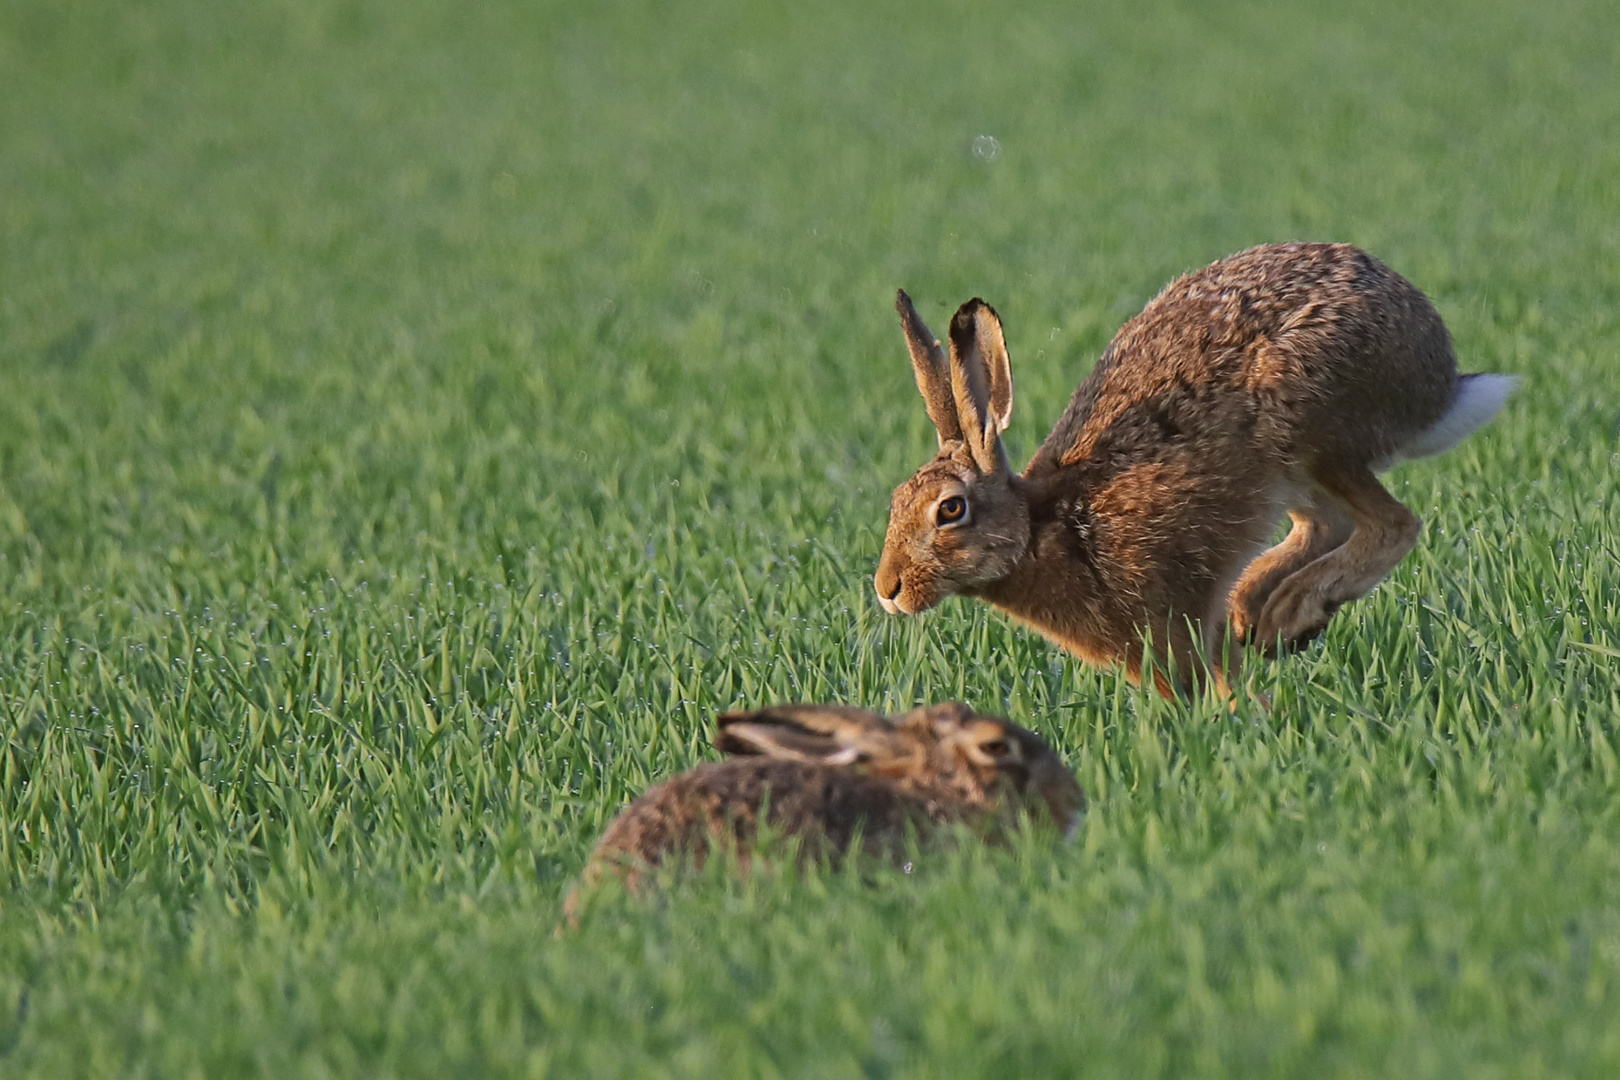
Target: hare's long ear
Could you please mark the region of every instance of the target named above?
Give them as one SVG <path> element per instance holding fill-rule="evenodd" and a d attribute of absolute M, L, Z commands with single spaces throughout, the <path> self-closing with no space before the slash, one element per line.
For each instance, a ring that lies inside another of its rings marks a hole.
<path fill-rule="evenodd" d="M 918 315 L 909 297 L 903 289 L 897 292 L 896 304 L 912 361 L 917 385 L 925 402 L 926 410 L 938 433 L 940 445 L 963 438 L 953 393 L 949 363 L 944 349 Z"/>
<path fill-rule="evenodd" d="M 978 467 L 986 473 L 1007 470 L 1009 466 L 999 436 L 1010 420 L 1013 396 L 1010 364 L 1000 320 L 993 308 L 982 300 L 975 297 L 958 309 L 950 325 L 950 366 L 952 390 L 961 430 Z"/>
<path fill-rule="evenodd" d="M 886 719 L 864 710 L 844 706 L 787 705 L 720 716 L 714 744 L 721 752 L 736 755 L 751 755 L 833 766 L 850 765 L 866 757 L 891 735 Z"/>

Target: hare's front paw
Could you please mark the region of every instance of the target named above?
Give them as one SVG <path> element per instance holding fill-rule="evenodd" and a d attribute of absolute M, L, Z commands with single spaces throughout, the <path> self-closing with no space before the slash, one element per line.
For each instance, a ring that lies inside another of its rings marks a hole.
<path fill-rule="evenodd" d="M 1340 604 L 1326 599 L 1308 583 L 1289 579 L 1276 589 L 1268 599 L 1253 632 L 1253 640 L 1265 655 L 1272 657 L 1301 650 L 1321 634 Z"/>

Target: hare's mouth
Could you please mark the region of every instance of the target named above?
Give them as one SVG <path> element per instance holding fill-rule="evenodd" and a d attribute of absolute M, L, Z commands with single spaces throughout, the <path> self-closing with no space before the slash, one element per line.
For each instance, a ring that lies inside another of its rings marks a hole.
<path fill-rule="evenodd" d="M 915 589 L 908 589 L 902 584 L 897 586 L 892 594 L 885 596 L 881 589 L 877 590 L 879 602 L 885 612 L 891 615 L 915 615 L 932 607 L 938 602 L 939 596 L 930 596 Z"/>
<path fill-rule="evenodd" d="M 930 604 L 918 604 L 906 596 L 905 592 L 901 591 L 893 597 L 885 597 L 879 594 L 879 602 L 887 613 L 893 615 L 915 615 L 933 605 Z"/>

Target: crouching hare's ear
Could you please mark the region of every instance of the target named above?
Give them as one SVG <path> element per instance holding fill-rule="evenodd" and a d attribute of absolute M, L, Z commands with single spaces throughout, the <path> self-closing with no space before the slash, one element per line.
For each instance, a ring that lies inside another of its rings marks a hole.
<path fill-rule="evenodd" d="M 848 706 L 795 704 L 721 715 L 713 744 L 723 753 L 738 756 L 757 756 L 836 768 L 884 760 L 906 752 L 906 744 L 896 734 L 885 716 Z"/>
<path fill-rule="evenodd" d="M 977 297 L 960 307 L 951 321 L 949 355 L 923 322 L 903 290 L 896 300 L 918 387 L 940 440 L 937 456 L 894 491 L 884 550 L 874 581 L 883 608 L 893 614 L 925 611 L 947 595 L 970 593 L 1006 576 L 1027 548 L 1029 533 L 1027 503 L 1016 486 L 1000 436 L 1010 420 L 1013 398 L 1010 362 L 1000 321 L 994 309 Z"/>

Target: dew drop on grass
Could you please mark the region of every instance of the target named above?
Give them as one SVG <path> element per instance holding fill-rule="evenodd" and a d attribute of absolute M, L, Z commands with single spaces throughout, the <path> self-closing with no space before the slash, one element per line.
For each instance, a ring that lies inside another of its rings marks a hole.
<path fill-rule="evenodd" d="M 972 152 L 975 157 L 987 161 L 993 160 L 999 155 L 1001 148 L 999 142 L 994 137 L 987 134 L 982 134 L 975 137 L 972 143 Z"/>

